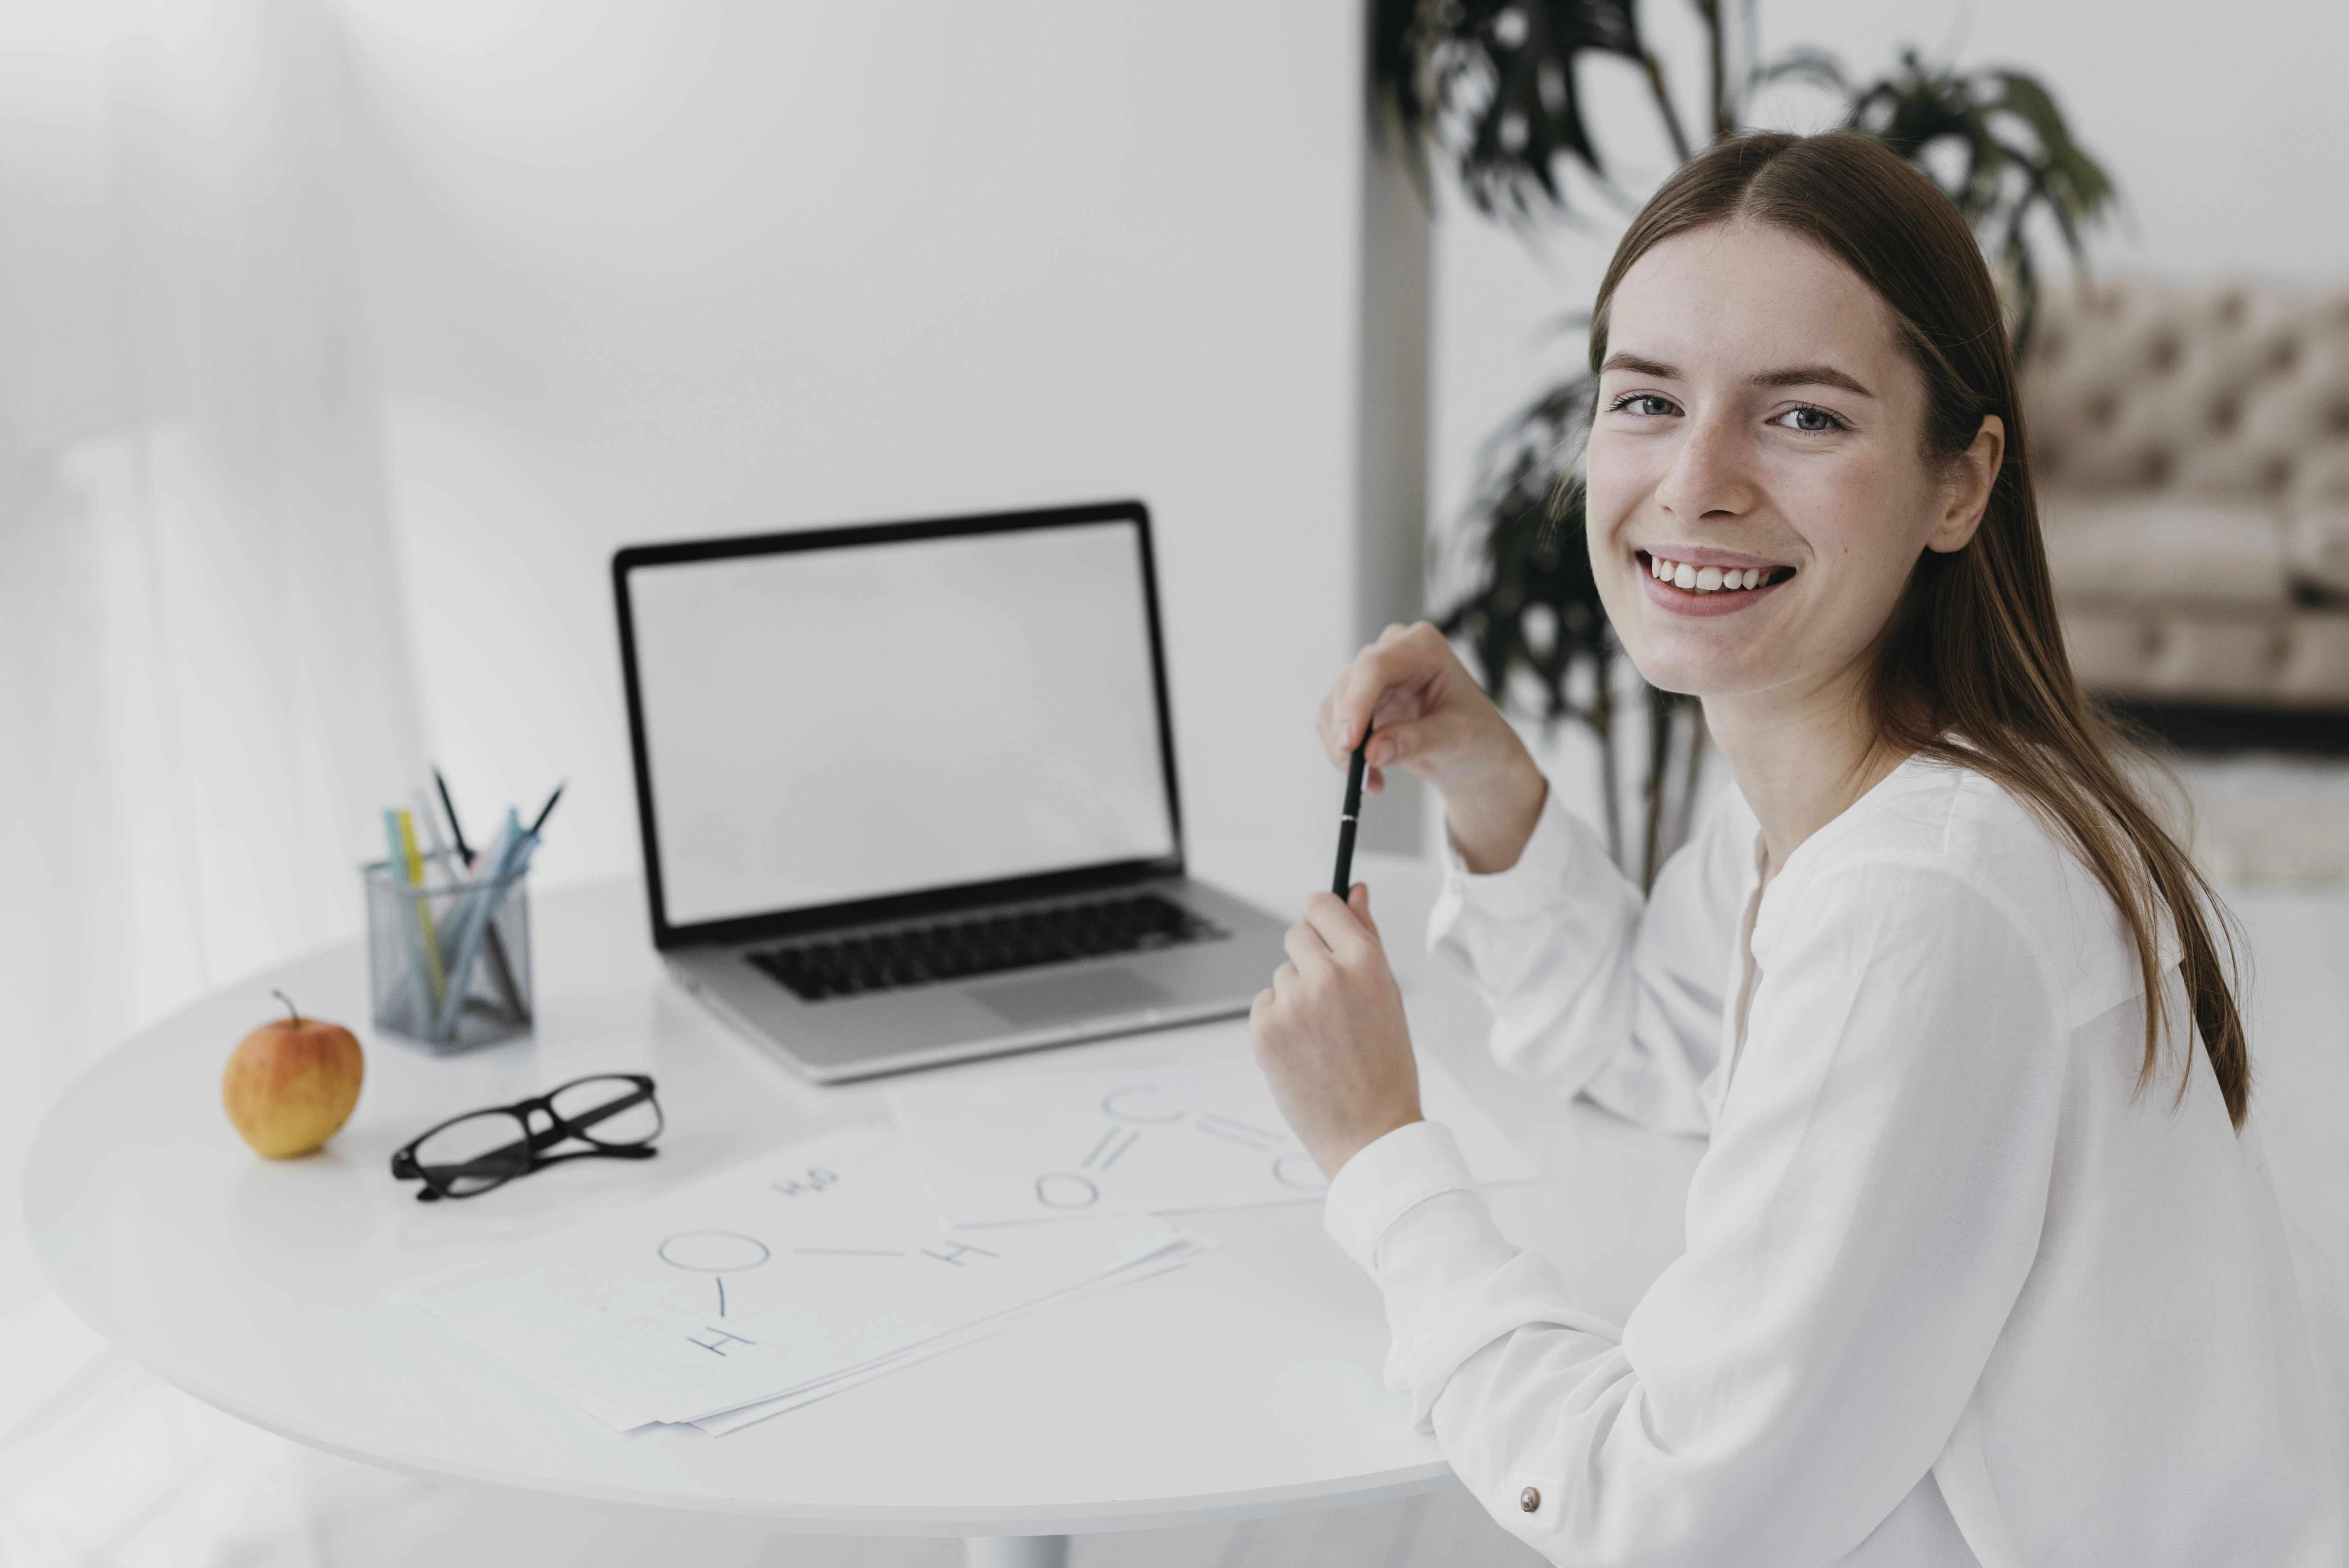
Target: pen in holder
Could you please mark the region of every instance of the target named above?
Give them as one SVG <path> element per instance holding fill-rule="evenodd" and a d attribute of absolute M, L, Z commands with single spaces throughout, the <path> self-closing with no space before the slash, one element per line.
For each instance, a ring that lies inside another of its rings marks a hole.
<path fill-rule="evenodd" d="M 419 883 L 388 860 L 365 867 L 374 1025 L 442 1052 L 471 1048 L 527 1032 L 533 1023 L 526 866 L 496 876 L 487 857 L 481 876 L 460 881 L 454 856 L 420 857 L 428 873 Z"/>

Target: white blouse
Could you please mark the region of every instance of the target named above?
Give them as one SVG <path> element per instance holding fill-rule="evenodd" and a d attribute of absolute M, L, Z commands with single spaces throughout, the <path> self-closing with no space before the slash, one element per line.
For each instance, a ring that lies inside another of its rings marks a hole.
<path fill-rule="evenodd" d="M 1757 823 L 1733 790 L 1642 899 L 1554 794 L 1516 866 L 1489 877 L 1453 868 L 1431 925 L 1433 951 L 1480 986 L 1495 1015 L 1491 1048 L 1510 1069 L 1653 1126 L 1711 1135 L 1687 1199 L 1686 1248 L 1619 1327 L 1582 1310 L 1551 1264 L 1503 1238 L 1442 1126 L 1403 1127 L 1357 1154 L 1331 1185 L 1328 1228 L 1383 1289 L 1393 1337 L 1386 1371 L 1479 1500 L 1508 1528 L 1558 1563 L 2011 1565 L 2342 1564 L 2342 1515 L 2300 1303 L 2258 1137 L 2231 1128 L 2173 963 L 2165 1072 L 2140 1095 L 2145 999 L 2134 950 L 2111 900 L 2010 795 L 1978 774 L 1911 760 L 1795 851 L 1757 898 Z"/>

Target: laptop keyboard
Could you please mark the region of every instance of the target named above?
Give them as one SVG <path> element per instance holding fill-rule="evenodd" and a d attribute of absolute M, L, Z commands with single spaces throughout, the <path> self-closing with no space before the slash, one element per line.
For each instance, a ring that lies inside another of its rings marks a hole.
<path fill-rule="evenodd" d="M 805 942 L 750 953 L 750 961 L 805 1002 L 819 1002 L 1040 966 L 1082 958 L 1146 951 L 1183 943 L 1222 939 L 1229 933 L 1159 894 L 1146 893 L 1111 899 L 1002 914 L 976 916 L 833 940 Z"/>

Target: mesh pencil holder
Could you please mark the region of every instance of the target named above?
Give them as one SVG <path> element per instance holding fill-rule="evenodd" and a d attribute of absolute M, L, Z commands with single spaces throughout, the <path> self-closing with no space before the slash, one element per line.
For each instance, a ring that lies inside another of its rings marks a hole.
<path fill-rule="evenodd" d="M 526 1033 L 533 1026 L 533 1003 L 526 871 L 471 881 L 457 880 L 453 857 L 429 857 L 425 885 L 416 886 L 386 861 L 364 866 L 374 1023 L 377 1030 L 409 1039 L 438 1052 L 460 1051 Z"/>

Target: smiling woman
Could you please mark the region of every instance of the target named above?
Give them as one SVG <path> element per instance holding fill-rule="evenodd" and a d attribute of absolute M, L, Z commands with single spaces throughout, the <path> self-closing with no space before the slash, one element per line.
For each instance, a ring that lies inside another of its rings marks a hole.
<path fill-rule="evenodd" d="M 1432 628 L 1392 628 L 1340 675 L 1319 720 L 1333 763 L 1368 730 L 1372 788 L 1401 765 L 1440 790 L 1456 854 L 1430 938 L 1493 1001 L 1495 1055 L 1529 1079 L 1653 1125 L 1710 1137 L 1689 1196 L 1686 1251 L 1620 1326 L 1577 1309 L 1566 1280 L 1501 1237 L 1445 1129 L 1422 1120 L 1405 1022 L 1363 890 L 1313 898 L 1251 1021 L 1259 1063 L 1331 1184 L 1329 1229 L 1384 1290 L 1395 1339 L 1388 1373 L 1495 1516 L 1562 1563 L 2338 1563 L 2343 1533 L 2299 1303 L 2249 1102 L 2250 1067 L 2215 903 L 2186 853 L 2153 820 L 2065 663 L 2044 559 L 2007 339 L 1982 256 L 1945 197 L 1879 144 L 1838 134 L 1729 140 L 1684 167 L 1634 222 L 1601 286 L 1591 340 L 1599 387 L 1587 460 L 1589 555 L 1609 615 L 1647 680 L 1696 697 L 1736 783 L 1644 899 L 1550 793 L 1522 745 Z"/>

